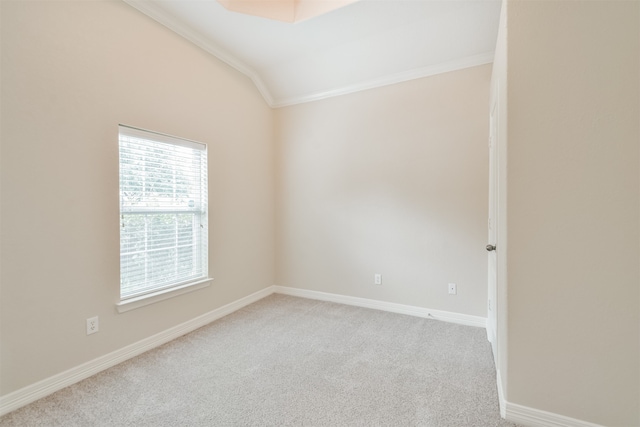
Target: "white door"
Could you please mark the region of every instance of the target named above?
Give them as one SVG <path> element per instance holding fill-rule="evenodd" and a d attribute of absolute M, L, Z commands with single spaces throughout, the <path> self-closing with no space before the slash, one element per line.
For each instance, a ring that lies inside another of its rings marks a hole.
<path fill-rule="evenodd" d="M 488 243 L 487 247 L 488 255 L 488 323 L 487 327 L 488 333 L 488 337 L 491 342 L 495 361 L 497 362 L 497 271 L 497 262 L 496 249 L 497 235 L 498 191 L 498 170 L 497 137 L 497 102 L 494 102 L 490 110 L 489 139 L 489 208 L 488 231 Z"/>

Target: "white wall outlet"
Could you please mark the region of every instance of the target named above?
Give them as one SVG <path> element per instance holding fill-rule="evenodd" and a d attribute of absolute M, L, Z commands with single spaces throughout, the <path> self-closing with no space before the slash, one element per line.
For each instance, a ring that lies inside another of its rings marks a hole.
<path fill-rule="evenodd" d="M 455 283 L 449 283 L 448 286 L 448 293 L 453 295 L 457 294 L 457 287 Z"/>
<path fill-rule="evenodd" d="M 381 274 L 375 274 L 374 277 L 374 283 L 377 285 L 381 285 L 382 281 L 381 276 Z"/>
<path fill-rule="evenodd" d="M 99 321 L 98 316 L 94 316 L 96 317 L 88 318 L 86 321 L 86 325 L 87 335 L 89 335 L 95 333 L 99 331 Z"/>

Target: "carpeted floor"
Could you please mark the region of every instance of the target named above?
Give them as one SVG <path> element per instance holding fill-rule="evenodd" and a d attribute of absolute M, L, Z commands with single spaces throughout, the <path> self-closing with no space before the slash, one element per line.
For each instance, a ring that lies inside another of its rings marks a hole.
<path fill-rule="evenodd" d="M 0 426 L 303 426 L 475 426 L 515 426 L 500 418 L 491 349 L 483 329 L 344 305 L 279 295 L 272 295 L 200 329 L 0 418 Z"/>

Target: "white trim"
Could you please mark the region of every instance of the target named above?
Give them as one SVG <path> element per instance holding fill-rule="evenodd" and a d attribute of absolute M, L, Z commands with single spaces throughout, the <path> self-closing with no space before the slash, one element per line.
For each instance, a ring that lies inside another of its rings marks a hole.
<path fill-rule="evenodd" d="M 282 100 L 276 99 L 274 103 L 269 105 L 275 108 L 294 105 L 352 93 L 394 84 L 416 79 L 472 67 L 492 63 L 494 58 L 494 52 L 485 52 L 485 53 L 442 63 L 432 65 L 421 68 L 398 73 L 359 83 L 328 91 L 312 93 L 298 97 L 286 98 Z"/>
<path fill-rule="evenodd" d="M 299 297 L 339 303 L 349 305 L 374 309 L 419 317 L 428 318 L 464 325 L 487 328 L 487 318 L 424 308 L 368 299 L 297 288 L 278 286 L 273 286 L 275 293 Z M 530 427 L 603 427 L 603 426 L 548 412 L 508 402 L 505 398 L 500 371 L 497 371 L 497 380 L 498 396 L 501 416 L 509 421 Z"/>
<path fill-rule="evenodd" d="M 520 405 L 508 402 L 506 402 L 506 420 L 525 426 L 532 427 L 604 427 L 601 425 L 592 423 L 549 412 Z"/>
<path fill-rule="evenodd" d="M 0 416 L 1 416 L 37 400 L 98 373 L 195 330 L 263 298 L 273 293 L 273 287 L 269 287 L 176 326 L 132 344 L 65 371 L 4 396 L 0 396 Z"/>
<path fill-rule="evenodd" d="M 304 103 L 389 85 L 420 78 L 490 63 L 493 62 L 494 52 L 487 52 L 443 63 L 436 64 L 383 77 L 327 91 L 314 92 L 305 95 L 281 99 L 274 97 L 258 72 L 218 45 L 203 36 L 149 0 L 122 0 L 127 4 L 153 19 L 193 43 L 251 79 L 266 102 L 272 108 L 276 108 Z"/>
<path fill-rule="evenodd" d="M 409 315 L 436 319 L 459 324 L 484 327 L 486 323 L 485 318 L 392 303 L 374 300 L 281 286 L 270 286 L 205 314 L 130 345 L 13 392 L 0 398 L 0 416 L 8 413 L 134 357 L 195 330 L 274 293 L 333 302 Z M 507 420 L 531 427 L 603 427 L 599 425 L 507 402 L 504 398 L 500 373 L 497 371 L 497 382 L 501 416 Z"/>
<path fill-rule="evenodd" d="M 269 106 L 273 108 L 274 102 L 273 97 L 257 72 L 234 56 L 219 46 L 204 38 L 197 32 L 167 13 L 151 1 L 139 0 L 122 0 L 127 4 L 163 25 L 214 56 L 251 79 Z"/>
<path fill-rule="evenodd" d="M 482 317 L 424 308 L 382 301 L 342 295 L 297 288 L 278 286 L 274 286 L 275 292 L 277 293 L 299 297 L 333 302 L 355 306 L 374 309 L 413 316 L 438 320 L 464 325 L 486 328 L 486 318 Z"/>
<path fill-rule="evenodd" d="M 138 128 L 124 124 L 119 124 L 119 134 L 148 141 L 159 142 L 186 147 L 195 150 L 206 151 L 207 147 L 207 144 L 183 138 L 154 131 Z"/>
<path fill-rule="evenodd" d="M 495 333 L 491 325 L 489 318 L 487 318 L 487 324 L 486 328 L 487 334 L 487 339 L 490 343 L 494 344 L 495 337 Z M 494 360 L 496 359 L 496 355 L 494 353 Z M 492 354 L 493 352 L 493 345 L 492 346 Z"/>
<path fill-rule="evenodd" d="M 167 289 L 118 302 L 116 306 L 118 313 L 122 313 L 174 297 L 210 286 L 210 285 L 214 278 L 208 278 L 196 282 L 188 283 L 184 285 Z"/>
<path fill-rule="evenodd" d="M 505 397 L 500 370 L 496 368 L 496 377 L 498 396 L 500 412 L 501 417 L 504 418 L 506 417 L 506 402 Z"/>

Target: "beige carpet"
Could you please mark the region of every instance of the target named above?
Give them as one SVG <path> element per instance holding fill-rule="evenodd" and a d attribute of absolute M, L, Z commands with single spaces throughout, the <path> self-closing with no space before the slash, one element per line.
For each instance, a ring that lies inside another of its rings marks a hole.
<path fill-rule="evenodd" d="M 361 426 L 514 426 L 500 418 L 491 349 L 483 329 L 331 303 L 279 295 L 272 295 L 207 326 L 0 418 L 0 426 Z"/>

